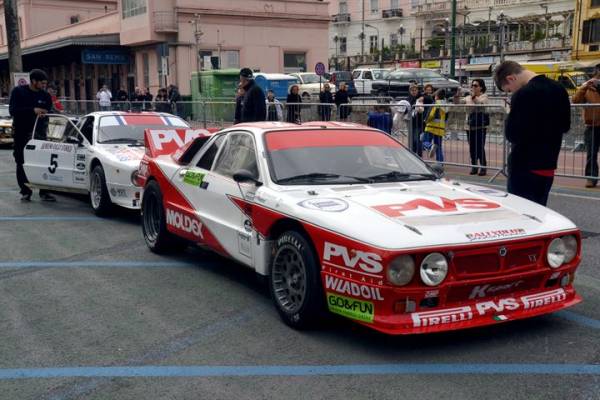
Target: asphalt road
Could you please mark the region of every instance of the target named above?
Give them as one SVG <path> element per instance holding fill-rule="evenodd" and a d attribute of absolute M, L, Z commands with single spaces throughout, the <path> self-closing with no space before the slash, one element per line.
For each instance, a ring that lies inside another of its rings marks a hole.
<path fill-rule="evenodd" d="M 17 192 L 11 151 L 0 149 L 0 399 L 388 399 L 600 399 L 600 196 L 588 192 L 565 192 L 551 196 L 550 207 L 573 219 L 585 232 L 583 261 L 575 283 L 585 302 L 566 311 L 529 320 L 452 333 L 406 337 L 387 337 L 336 317 L 319 331 L 295 332 L 281 323 L 265 289 L 248 270 L 210 253 L 191 248 L 179 256 L 160 257 L 147 251 L 136 213 L 122 211 L 110 219 L 94 218 L 85 199 L 73 196 L 59 196 L 56 204 L 40 202 L 36 194 L 31 203 L 21 203 Z"/>

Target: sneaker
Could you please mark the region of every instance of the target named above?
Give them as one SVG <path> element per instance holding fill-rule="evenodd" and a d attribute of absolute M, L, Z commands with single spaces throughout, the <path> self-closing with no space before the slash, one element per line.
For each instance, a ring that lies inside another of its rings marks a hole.
<path fill-rule="evenodd" d="M 596 187 L 597 183 L 596 181 L 592 180 L 587 180 L 586 183 L 585 187 L 588 188 L 592 188 Z"/>
<path fill-rule="evenodd" d="M 22 194 L 21 199 L 19 200 L 23 201 L 27 201 L 27 202 L 31 201 L 31 198 L 32 194 L 30 193 L 26 193 L 28 194 Z"/>
<path fill-rule="evenodd" d="M 40 194 L 40 198 L 42 201 L 51 202 L 56 202 L 56 198 L 53 196 L 49 194 L 43 193 L 45 194 Z"/>
<path fill-rule="evenodd" d="M 480 176 L 486 176 L 487 174 L 487 170 L 485 168 L 481 168 L 478 174 Z"/>
<path fill-rule="evenodd" d="M 429 158 L 433 158 L 435 155 L 436 150 L 437 146 L 435 143 L 432 143 L 430 148 L 429 149 L 428 154 Z"/>
<path fill-rule="evenodd" d="M 478 174 L 478 168 L 472 167 L 470 173 L 469 171 L 469 175 L 474 175 Z"/>

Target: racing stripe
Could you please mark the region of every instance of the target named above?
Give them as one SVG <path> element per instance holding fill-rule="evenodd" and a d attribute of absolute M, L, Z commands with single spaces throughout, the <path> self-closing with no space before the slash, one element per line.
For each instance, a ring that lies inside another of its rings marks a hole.
<path fill-rule="evenodd" d="M 121 115 L 114 115 L 114 117 L 118 123 L 118 124 L 122 126 L 127 125 L 126 121 L 125 121 Z"/>
<path fill-rule="evenodd" d="M 166 125 L 163 118 L 156 114 L 128 114 L 123 117 L 128 125 L 158 125 L 158 126 L 162 125 Z"/>

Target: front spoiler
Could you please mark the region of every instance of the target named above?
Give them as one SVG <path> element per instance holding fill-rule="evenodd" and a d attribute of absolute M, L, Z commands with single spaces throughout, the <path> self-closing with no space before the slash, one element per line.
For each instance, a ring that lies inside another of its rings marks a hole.
<path fill-rule="evenodd" d="M 377 318 L 371 323 L 358 322 L 373 329 L 387 334 L 396 335 L 421 334 L 480 327 L 506 322 L 534 317 L 558 311 L 580 303 L 582 299 L 571 285 L 564 288 L 555 289 L 546 291 L 535 291 L 515 296 L 505 295 L 482 301 L 473 301 L 457 307 L 449 308 L 434 308 L 429 310 L 395 315 Z"/>

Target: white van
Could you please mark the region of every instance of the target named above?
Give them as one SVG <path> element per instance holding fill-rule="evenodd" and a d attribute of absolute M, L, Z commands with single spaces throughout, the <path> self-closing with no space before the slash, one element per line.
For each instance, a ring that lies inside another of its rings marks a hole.
<path fill-rule="evenodd" d="M 353 70 L 352 74 L 354 82 L 358 95 L 371 95 L 372 88 L 372 84 L 374 80 L 384 79 L 385 75 L 392 69 L 372 68 L 359 68 Z"/>

